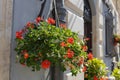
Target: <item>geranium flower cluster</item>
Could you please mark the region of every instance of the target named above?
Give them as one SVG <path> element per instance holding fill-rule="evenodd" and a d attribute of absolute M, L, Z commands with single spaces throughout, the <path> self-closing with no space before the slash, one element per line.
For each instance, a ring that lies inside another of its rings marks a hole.
<path fill-rule="evenodd" d="M 79 72 L 84 71 L 85 71 L 85 67 L 83 67 L 84 61 L 87 57 L 86 53 L 87 49 L 87 45 L 86 47 L 84 41 L 79 38 L 77 33 L 70 31 L 72 30 L 67 29 L 65 25 L 64 24 L 60 24 L 60 27 L 55 26 L 55 20 L 51 18 L 48 18 L 47 22 L 46 20 L 45 22 L 42 18 L 38 17 L 35 21 L 36 22 L 28 22 L 25 27 L 21 30 L 16 32 L 16 42 L 17 44 L 15 49 L 17 53 L 17 59 L 19 62 L 21 64 L 28 67 L 32 67 L 33 69 L 33 71 L 38 71 L 42 68 L 43 69 L 47 69 L 51 67 L 49 66 L 60 66 L 61 70 L 71 69 L 70 70 L 74 76 L 75 75 Z M 89 56 L 89 58 L 92 58 L 92 56 Z"/>

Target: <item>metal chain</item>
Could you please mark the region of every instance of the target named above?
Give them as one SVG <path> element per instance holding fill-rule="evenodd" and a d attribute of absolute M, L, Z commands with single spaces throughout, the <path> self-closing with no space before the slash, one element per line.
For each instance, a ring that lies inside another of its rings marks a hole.
<path fill-rule="evenodd" d="M 56 5 L 56 1 L 54 0 L 53 0 L 53 4 L 55 9 L 55 14 L 56 26 L 60 27 L 59 26 L 59 22 L 60 24 L 59 19 L 57 9 Z"/>

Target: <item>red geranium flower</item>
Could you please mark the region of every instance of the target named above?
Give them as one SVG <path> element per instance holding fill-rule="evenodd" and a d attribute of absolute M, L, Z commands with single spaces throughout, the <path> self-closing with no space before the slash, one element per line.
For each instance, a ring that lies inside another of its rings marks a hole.
<path fill-rule="evenodd" d="M 85 65 L 82 71 L 85 72 L 87 69 L 87 67 Z"/>
<path fill-rule="evenodd" d="M 108 80 L 108 78 L 106 77 L 102 77 L 104 78 L 100 78 L 100 80 Z"/>
<path fill-rule="evenodd" d="M 88 41 L 90 40 L 90 38 L 86 38 L 83 40 Z"/>
<path fill-rule="evenodd" d="M 115 42 L 116 40 L 118 42 L 120 39 L 119 38 L 115 38 Z"/>
<path fill-rule="evenodd" d="M 97 76 L 96 75 L 92 78 L 95 80 L 98 80 Z"/>
<path fill-rule="evenodd" d="M 22 31 L 23 34 L 26 30 L 26 28 L 24 28 L 20 31 Z"/>
<path fill-rule="evenodd" d="M 72 58 L 74 56 L 74 52 L 69 49 L 68 48 L 67 55 L 68 58 Z"/>
<path fill-rule="evenodd" d="M 49 68 L 51 63 L 50 62 L 49 60 L 44 60 L 41 64 L 41 66 L 44 70 L 45 69 Z"/>
<path fill-rule="evenodd" d="M 27 28 L 34 28 L 35 27 L 33 23 L 28 22 L 26 25 Z"/>
<path fill-rule="evenodd" d="M 61 42 L 60 45 L 60 46 L 65 47 L 66 46 L 65 42 Z"/>
<path fill-rule="evenodd" d="M 27 50 L 24 50 L 20 53 L 23 54 L 27 53 Z"/>
<path fill-rule="evenodd" d="M 88 57 L 89 60 L 93 59 L 93 55 L 94 54 L 90 53 L 89 52 Z"/>
<path fill-rule="evenodd" d="M 22 34 L 24 33 L 21 31 L 17 31 L 16 34 L 16 38 L 21 39 L 23 39 Z"/>
<path fill-rule="evenodd" d="M 81 57 L 78 65 L 80 66 L 80 65 L 84 63 L 84 59 L 85 58 Z"/>
<path fill-rule="evenodd" d="M 60 24 L 60 27 L 66 29 L 66 24 Z"/>
<path fill-rule="evenodd" d="M 26 59 L 30 56 L 29 55 L 26 51 L 26 53 L 24 53 L 24 59 Z"/>
<path fill-rule="evenodd" d="M 22 66 L 26 66 L 26 64 L 25 63 L 21 63 Z"/>
<path fill-rule="evenodd" d="M 88 48 L 85 44 L 83 47 L 82 45 L 82 50 L 85 51 L 89 50 L 88 49 Z"/>
<path fill-rule="evenodd" d="M 31 26 L 31 22 L 27 22 L 26 26 L 29 27 Z"/>
<path fill-rule="evenodd" d="M 55 20 L 52 18 L 48 18 L 47 22 L 50 24 L 55 24 Z"/>
<path fill-rule="evenodd" d="M 100 80 L 106 80 L 104 78 L 100 78 Z"/>
<path fill-rule="evenodd" d="M 43 19 L 41 17 L 37 17 L 35 21 L 37 23 L 38 23 Z"/>
<path fill-rule="evenodd" d="M 67 39 L 67 42 L 71 44 L 75 43 L 74 42 L 74 39 L 71 37 Z"/>

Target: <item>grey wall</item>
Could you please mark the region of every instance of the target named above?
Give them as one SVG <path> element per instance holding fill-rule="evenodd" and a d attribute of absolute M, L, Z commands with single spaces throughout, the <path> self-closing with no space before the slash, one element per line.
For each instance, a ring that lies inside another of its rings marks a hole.
<path fill-rule="evenodd" d="M 41 10 L 41 0 L 14 0 L 14 4 L 13 15 L 13 23 L 12 38 L 12 44 L 11 59 L 11 76 L 10 74 L 11 80 L 45 80 L 41 78 L 44 78 L 45 74 L 44 76 L 45 71 L 43 70 L 42 70 L 39 72 L 32 72 L 31 69 L 28 68 L 20 65 L 21 64 L 16 63 L 18 64 L 14 63 L 17 61 L 15 60 L 16 52 L 14 51 L 15 45 L 15 40 L 14 42 L 15 36 L 15 32 L 23 28 L 25 24 L 29 21 L 34 21 L 34 20 L 37 16 L 39 13 L 40 8 Z"/>
<path fill-rule="evenodd" d="M 15 40 L 14 42 L 15 36 L 15 32 L 23 28 L 26 23 L 26 22 L 30 21 L 34 21 L 34 20 L 37 16 L 39 13 L 40 8 L 41 10 L 41 2 L 44 0 L 14 0 L 14 4 L 13 17 L 13 26 L 12 41 L 13 45 L 12 43 L 11 59 L 11 80 L 45 80 L 44 77 L 46 77 L 48 73 L 48 69 L 47 71 L 43 70 L 42 70 L 38 72 L 31 72 L 31 70 L 29 68 L 22 66 L 21 65 L 17 63 L 16 65 L 15 61 L 15 57 L 16 53 L 14 50 L 15 46 Z M 66 1 L 70 1 L 70 3 L 67 4 L 70 5 L 66 7 L 69 8 L 68 13 L 67 21 L 69 25 L 68 24 L 68 28 L 72 29 L 72 31 L 79 32 L 79 35 L 83 37 L 84 35 L 84 22 L 82 17 L 79 16 L 83 16 L 79 14 L 80 12 L 73 11 L 75 12 L 73 12 L 69 11 L 72 7 L 76 10 L 76 7 L 78 11 L 82 11 L 81 14 L 83 14 L 83 0 L 76 0 L 74 3 L 74 0 L 64 0 Z M 70 72 L 66 73 L 65 72 L 64 79 L 67 80 L 78 80 L 79 77 L 82 80 L 84 80 L 84 73 L 79 73 L 76 78 L 75 76 L 73 77 Z M 46 15 L 49 11 L 47 11 L 51 8 L 49 6 L 50 0 L 47 0 L 48 2 L 46 6 L 49 7 L 44 10 L 46 11 L 43 11 L 43 15 L 42 16 Z M 71 6 L 71 2 L 73 5 Z"/>

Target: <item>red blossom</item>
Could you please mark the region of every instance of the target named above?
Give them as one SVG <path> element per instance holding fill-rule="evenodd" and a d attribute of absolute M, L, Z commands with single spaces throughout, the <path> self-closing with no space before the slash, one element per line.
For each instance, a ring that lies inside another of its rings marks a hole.
<path fill-rule="evenodd" d="M 68 58 L 72 58 L 74 56 L 74 52 L 69 49 L 68 48 L 67 55 Z"/>
<path fill-rule="evenodd" d="M 24 59 L 26 59 L 30 56 L 29 55 L 26 51 L 26 53 L 24 53 Z"/>
<path fill-rule="evenodd" d="M 23 34 L 26 30 L 26 28 L 24 28 L 20 31 L 22 31 Z"/>
<path fill-rule="evenodd" d="M 60 46 L 65 47 L 66 46 L 65 42 L 61 42 L 60 45 Z"/>
<path fill-rule="evenodd" d="M 66 29 L 66 24 L 60 24 L 60 27 Z"/>
<path fill-rule="evenodd" d="M 81 57 L 79 63 L 78 64 L 79 66 L 84 63 L 84 59 L 85 58 Z"/>
<path fill-rule="evenodd" d="M 90 52 L 88 55 L 88 59 L 90 60 L 93 59 L 93 54 Z"/>
<path fill-rule="evenodd" d="M 21 39 L 23 39 L 22 34 L 24 33 L 21 31 L 17 31 L 16 34 L 16 38 Z"/>
<path fill-rule="evenodd" d="M 45 60 L 41 63 L 41 67 L 44 69 L 46 69 L 50 67 L 51 62 L 49 60 Z"/>
<path fill-rule="evenodd" d="M 24 50 L 20 53 L 23 54 L 27 53 L 27 50 Z"/>
<path fill-rule="evenodd" d="M 21 63 L 22 66 L 26 66 L 26 64 L 25 63 Z"/>
<path fill-rule="evenodd" d="M 90 40 L 90 38 L 86 38 L 83 40 L 88 41 Z"/>
<path fill-rule="evenodd" d="M 100 80 L 108 80 L 108 78 L 107 77 L 104 77 L 100 78 Z"/>
<path fill-rule="evenodd" d="M 117 43 L 120 39 L 116 37 L 115 40 Z"/>
<path fill-rule="evenodd" d="M 88 49 L 88 48 L 85 44 L 83 47 L 82 45 L 82 50 L 85 51 L 89 50 Z"/>
<path fill-rule="evenodd" d="M 31 22 L 27 22 L 26 26 L 29 27 L 31 26 Z"/>
<path fill-rule="evenodd" d="M 100 78 L 100 80 L 106 80 L 104 78 Z"/>
<path fill-rule="evenodd" d="M 74 42 L 74 39 L 71 37 L 67 39 L 67 42 L 71 44 L 75 43 Z"/>
<path fill-rule="evenodd" d="M 82 70 L 84 72 L 86 72 L 87 68 L 85 65 Z"/>
<path fill-rule="evenodd" d="M 37 17 L 35 21 L 37 23 L 38 23 L 43 19 L 41 17 Z"/>
<path fill-rule="evenodd" d="M 26 25 L 27 28 L 34 28 L 34 24 L 30 22 L 29 21 Z"/>
<path fill-rule="evenodd" d="M 62 56 L 65 58 L 67 58 L 67 55 Z"/>
<path fill-rule="evenodd" d="M 50 24 L 55 24 L 55 20 L 52 18 L 48 18 L 47 22 Z"/>
<path fill-rule="evenodd" d="M 93 80 L 98 80 L 97 76 L 95 75 L 93 78 Z"/>

